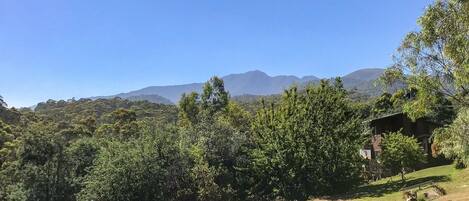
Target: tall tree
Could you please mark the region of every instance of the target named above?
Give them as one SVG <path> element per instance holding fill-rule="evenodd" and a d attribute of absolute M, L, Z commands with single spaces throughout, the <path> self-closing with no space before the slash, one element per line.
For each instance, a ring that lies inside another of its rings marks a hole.
<path fill-rule="evenodd" d="M 7 106 L 7 105 L 2 96 L 0 94 L 0 107 L 3 107 Z"/>
<path fill-rule="evenodd" d="M 221 112 L 226 112 L 229 102 L 229 93 L 225 89 L 223 80 L 215 76 L 205 83 L 203 87 L 203 91 L 200 95 L 194 92 L 187 94 L 183 94 L 179 103 L 179 124 L 183 126 L 192 125 L 196 124 L 199 119 L 204 118 L 213 118 L 216 113 Z"/>
<path fill-rule="evenodd" d="M 304 92 L 298 92 L 296 88 L 291 88 L 284 93 L 282 101 L 278 105 L 266 106 L 259 112 L 253 123 L 253 132 L 255 139 L 255 146 L 252 154 L 253 162 L 253 170 L 257 177 L 253 191 L 266 199 L 272 199 L 279 196 L 289 200 L 305 200 L 312 195 L 321 195 L 344 191 L 358 183 L 361 164 L 361 160 L 357 150 L 362 146 L 363 140 L 362 124 L 346 95 L 345 91 L 340 84 L 331 85 L 326 81 L 322 81 L 320 86 L 307 86 Z"/>
<path fill-rule="evenodd" d="M 401 45 L 398 49 L 398 53 L 395 58 L 395 65 L 385 73 L 383 79 L 389 84 L 393 82 L 397 78 L 405 81 L 409 88 L 416 89 L 417 93 L 414 100 L 406 104 L 408 106 L 403 108 L 413 119 L 427 115 L 436 109 L 440 103 L 441 97 L 450 97 L 450 100 L 460 106 L 469 106 L 469 26 L 469 1 L 465 0 L 443 0 L 436 2 L 427 8 L 424 14 L 419 18 L 418 23 L 421 28 L 417 31 L 407 34 Z"/>
<path fill-rule="evenodd" d="M 420 27 L 419 31 L 412 32 L 407 35 L 398 49 L 398 53 L 395 58 L 395 65 L 386 72 L 382 78 L 388 85 L 398 79 L 403 80 L 409 88 L 415 90 L 415 98 L 403 104 L 403 109 L 411 118 L 415 119 L 424 116 L 436 117 L 441 122 L 447 123 L 452 121 L 454 111 L 459 111 L 458 119 L 464 119 L 469 105 L 469 0 L 438 0 L 426 9 L 425 13 L 418 20 Z M 448 157 L 461 159 L 467 157 L 467 153 L 463 151 L 456 151 L 456 147 L 465 147 L 463 140 L 457 140 L 467 134 L 465 128 L 460 126 L 459 120 L 446 128 L 441 129 L 434 133 L 435 145 L 437 149 L 442 149 L 441 153 Z"/>
<path fill-rule="evenodd" d="M 245 178 L 242 169 L 247 167 L 247 147 L 249 141 L 247 135 L 249 130 L 250 120 L 248 113 L 234 103 L 230 102 L 228 92 L 225 90 L 223 80 L 213 76 L 204 86 L 203 92 L 200 96 L 196 93 L 192 93 L 188 95 L 183 95 L 179 105 L 179 120 L 180 130 L 183 134 L 182 144 L 186 146 L 190 157 L 194 165 L 191 169 L 191 174 L 197 187 L 197 200 L 245 200 L 247 195 L 247 187 Z"/>
<path fill-rule="evenodd" d="M 207 82 L 205 84 L 203 88 L 203 92 L 201 96 L 201 104 L 203 109 L 208 109 L 211 113 L 219 111 L 224 108 L 228 105 L 229 97 L 228 93 L 225 89 L 223 80 L 215 76 L 214 76 Z"/>
<path fill-rule="evenodd" d="M 199 95 L 195 92 L 193 92 L 189 94 L 182 94 L 182 96 L 179 102 L 179 124 L 182 126 L 187 126 L 192 125 L 197 123 L 197 117 L 199 113 L 200 110 L 199 105 Z"/>

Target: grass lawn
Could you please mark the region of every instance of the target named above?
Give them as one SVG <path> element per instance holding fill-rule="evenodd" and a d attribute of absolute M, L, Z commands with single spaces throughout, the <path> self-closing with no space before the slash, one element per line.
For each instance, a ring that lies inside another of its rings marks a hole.
<path fill-rule="evenodd" d="M 444 165 L 446 166 L 441 166 L 429 168 L 418 171 L 412 173 L 406 174 L 406 178 L 405 187 L 432 180 L 447 191 L 447 195 L 438 199 L 439 201 L 450 200 L 454 201 L 459 200 L 469 200 L 469 168 L 458 170 L 454 168 L 454 165 Z M 369 200 L 386 201 L 396 201 L 403 200 L 403 192 L 399 190 L 405 185 L 400 180 L 400 176 L 396 176 L 389 178 L 385 178 L 379 181 L 366 185 L 361 186 L 351 192 L 345 196 L 339 197 L 331 200 L 346 200 L 365 201 Z M 424 197 L 419 194 L 419 198 Z"/>

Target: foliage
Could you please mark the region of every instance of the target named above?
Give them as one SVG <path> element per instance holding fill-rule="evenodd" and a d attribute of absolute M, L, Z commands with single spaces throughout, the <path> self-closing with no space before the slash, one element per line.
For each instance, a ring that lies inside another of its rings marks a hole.
<path fill-rule="evenodd" d="M 157 125 L 171 122 L 172 115 L 176 113 L 176 107 L 155 104 L 144 101 L 130 102 L 122 99 L 102 100 L 93 101 L 88 99 L 82 99 L 77 101 L 73 100 L 65 101 L 50 101 L 39 104 L 35 112 L 27 109 L 16 110 L 1 107 L 0 117 L 9 121 L 13 125 L 7 125 L 0 120 L 0 200 L 76 200 L 76 196 L 85 185 L 84 179 L 93 168 L 95 158 L 103 145 L 97 141 L 112 139 L 117 140 L 136 139 L 142 131 L 141 124 L 145 121 Z"/>
<path fill-rule="evenodd" d="M 386 113 L 390 112 L 394 109 L 392 99 L 391 101 L 392 95 L 388 93 L 383 93 L 382 95 L 377 98 L 374 102 L 372 112 L 374 115 Z"/>
<path fill-rule="evenodd" d="M 152 125 L 145 125 L 142 130 L 142 136 L 138 138 L 125 141 L 116 140 L 116 139 L 103 142 L 101 150 L 94 164 L 94 167 L 86 177 L 84 182 L 85 186 L 78 196 L 78 200 L 139 200 L 143 201 L 158 200 L 193 200 L 193 183 L 189 175 L 189 162 L 178 145 L 177 134 L 170 130 L 158 128 Z"/>
<path fill-rule="evenodd" d="M 419 31 L 411 32 L 406 36 L 398 50 L 395 65 L 386 72 L 382 78 L 388 85 L 397 80 L 403 80 L 414 93 L 414 99 L 403 104 L 403 110 L 414 120 L 421 117 L 428 116 L 444 124 L 451 123 L 454 117 L 454 111 L 461 108 L 457 121 L 445 128 L 436 130 L 434 134 L 435 143 L 432 148 L 450 158 L 455 158 L 464 163 L 465 152 L 462 140 L 467 132 L 464 127 L 465 110 L 469 105 L 469 41 L 468 37 L 469 29 L 469 1 L 461 0 L 445 0 L 437 1 L 426 9 L 425 13 L 421 16 L 418 22 L 421 27 Z"/>
<path fill-rule="evenodd" d="M 264 100 L 260 106 L 249 106 L 253 111 L 262 108 L 256 115 L 245 110 L 246 106 L 230 100 L 222 80 L 214 77 L 206 83 L 202 94 L 192 93 L 182 96 L 179 107 L 155 104 L 144 101 L 131 101 L 116 99 L 49 101 L 39 104 L 35 110 L 25 109 L 18 110 L 3 108 L 5 112 L 0 111 L 1 117 L 9 120 L 0 125 L 1 164 L 0 169 L 0 200 L 202 200 L 266 200 L 279 198 L 291 200 L 303 200 L 312 195 L 334 194 L 348 189 L 360 181 L 361 160 L 357 151 L 363 143 L 361 120 L 370 114 L 371 108 L 366 102 L 352 102 L 339 79 L 332 84 L 324 82 L 319 86 L 309 86 L 300 92 L 295 89 L 288 90 L 280 101 L 280 96 L 269 96 L 268 101 L 278 106 L 267 107 Z"/>
<path fill-rule="evenodd" d="M 6 107 L 7 105 L 2 96 L 0 94 L 0 107 Z"/>
<path fill-rule="evenodd" d="M 383 80 L 389 84 L 398 79 L 404 80 L 408 87 L 417 90 L 416 98 L 405 106 L 404 110 L 414 119 L 425 116 L 438 108 L 442 97 L 449 97 L 451 102 L 453 102 L 460 106 L 469 106 L 469 41 L 467 35 L 469 31 L 469 1 L 457 0 L 445 0 L 443 1 L 437 1 L 427 9 L 418 22 L 421 27 L 419 31 L 411 32 L 406 36 L 398 50 L 395 65 L 384 74 Z"/>
<path fill-rule="evenodd" d="M 109 122 L 113 121 L 111 113 L 118 109 L 125 109 L 135 111 L 136 118 L 140 119 L 145 118 L 152 118 L 162 122 L 166 122 L 168 123 L 175 122 L 177 117 L 177 108 L 172 105 L 157 104 L 146 101 L 131 101 L 119 98 L 115 98 L 113 99 L 100 99 L 96 100 L 86 99 L 82 99 L 76 100 L 72 99 L 67 101 L 62 100 L 58 101 L 50 100 L 46 102 L 38 104 L 35 109 L 35 113 L 43 118 L 57 122 L 78 123 L 87 118 L 94 118 L 97 124 L 109 123 Z"/>
<path fill-rule="evenodd" d="M 235 103 L 241 107 L 252 115 L 256 114 L 258 110 L 262 109 L 262 102 L 269 103 L 276 103 L 280 101 L 281 100 L 281 96 L 280 94 L 276 94 L 274 95 L 268 95 L 264 96 L 256 95 L 247 95 L 235 96 L 230 99 L 230 101 Z"/>
<path fill-rule="evenodd" d="M 3 163 L 10 158 L 12 153 L 16 147 L 18 143 L 18 141 L 14 138 L 16 137 L 12 134 L 12 130 L 11 127 L 0 120 L 0 165 L 1 167 Z"/>
<path fill-rule="evenodd" d="M 358 116 L 352 108 L 344 90 L 338 82 L 331 86 L 327 81 L 323 81 L 319 87 L 308 86 L 304 93 L 299 93 L 295 87 L 286 91 L 279 105 L 266 106 L 259 112 L 253 123 L 253 132 L 255 139 L 255 147 L 252 153 L 253 172 L 256 176 L 253 191 L 266 199 L 273 199 L 279 196 L 289 200 L 305 200 L 312 195 L 319 195 L 342 192 L 357 184 L 361 164 L 358 151 L 363 142 L 362 133 L 362 124 Z"/>
<path fill-rule="evenodd" d="M 9 172 L 6 168 L 11 165 L 11 163 L 14 159 L 15 151 L 18 146 L 18 141 L 12 133 L 11 127 L 0 120 L 0 200 L 4 200 L 8 194 L 7 192 L 12 188 L 8 186 L 12 181 L 11 177 L 7 176 Z"/>
<path fill-rule="evenodd" d="M 384 94 L 372 100 L 356 91 L 347 92 L 339 78 L 335 82 L 321 81 L 320 86 L 291 87 L 282 96 L 276 95 L 258 97 L 246 95 L 231 101 L 222 79 L 215 76 L 204 84 L 202 93 L 189 93 L 182 96 L 178 106 L 151 103 L 147 101 L 130 101 L 119 98 L 109 99 L 51 100 L 38 104 L 35 110 L 8 108 L 0 95 L 0 201 L 23 200 L 102 200 L 275 200 L 305 200 L 312 196 L 338 194 L 359 184 L 362 161 L 358 151 L 366 140 L 363 119 L 392 112 L 404 111 L 414 119 L 425 116 L 433 117 L 444 123 L 452 122 L 454 107 L 460 112 L 453 123 L 435 133 L 434 140 L 438 152 L 465 164 L 469 163 L 468 111 L 469 77 L 469 24 L 469 1 L 443 0 L 432 4 L 419 20 L 420 29 L 407 35 L 398 50 L 395 65 L 383 74 L 381 81 L 391 87 L 406 86 L 406 89 Z M 383 140 L 381 162 L 404 179 L 404 169 L 413 167 L 424 159 L 416 139 L 397 133 L 389 133 Z M 390 184 L 392 189 L 397 189 L 398 184 Z"/>
<path fill-rule="evenodd" d="M 451 123 L 454 117 L 454 112 L 459 108 L 469 107 L 469 41 L 468 37 L 469 29 L 469 1 L 461 0 L 443 0 L 437 1 L 426 9 L 425 13 L 421 16 L 418 22 L 421 28 L 417 31 L 407 34 L 401 45 L 395 58 L 395 64 L 382 76 L 381 80 L 389 85 L 399 80 L 405 82 L 413 97 L 408 101 L 404 102 L 402 108 L 413 120 L 423 117 L 429 117 L 443 124 Z M 431 148 L 450 158 L 455 158 L 461 161 L 464 157 L 464 146 L 459 146 L 465 133 L 463 120 L 465 115 L 463 109 L 457 120 L 444 129 L 437 129 L 434 135 L 434 144 Z"/>
<path fill-rule="evenodd" d="M 416 139 L 412 137 L 406 136 L 400 132 L 393 132 L 386 134 L 381 144 L 382 152 L 379 158 L 385 167 L 389 169 L 395 173 L 400 173 L 403 181 L 405 178 L 404 176 L 406 169 L 413 168 L 420 163 L 424 162 L 424 156 L 423 152 Z"/>
<path fill-rule="evenodd" d="M 224 84 L 223 80 L 215 76 L 205 83 L 203 89 L 203 93 L 199 95 L 195 92 L 188 94 L 183 94 L 179 103 L 179 125 L 184 126 L 195 126 L 199 120 L 206 117 L 210 118 L 217 113 L 223 111 L 228 106 L 229 102 L 229 97 L 228 92 L 225 91 Z"/>
<path fill-rule="evenodd" d="M 188 95 L 183 95 L 179 105 L 180 109 L 179 120 L 180 130 L 183 134 L 184 139 L 182 142 L 187 148 L 188 154 L 194 165 L 191 169 L 191 174 L 197 186 L 197 199 L 202 200 L 246 200 L 246 181 L 241 169 L 247 166 L 247 147 L 249 143 L 248 135 L 250 122 L 250 115 L 235 103 L 229 101 L 228 94 L 225 90 L 223 81 L 215 76 L 205 84 L 203 92 L 200 96 L 196 93 L 192 93 Z"/>
<path fill-rule="evenodd" d="M 211 78 L 208 82 L 206 82 L 203 88 L 203 92 L 201 96 L 201 108 L 211 113 L 218 111 L 219 111 L 226 107 L 228 103 L 229 96 L 227 91 L 225 91 L 223 80 L 215 76 Z"/>
<path fill-rule="evenodd" d="M 4 107 L 0 106 L 0 121 L 1 119 L 4 123 L 11 124 L 15 124 L 19 123 L 21 116 L 21 112 L 14 108 L 9 109 L 9 108 Z"/>
<path fill-rule="evenodd" d="M 434 134 L 434 143 L 436 147 L 437 154 L 442 154 L 448 158 L 456 159 L 458 163 L 464 164 L 465 166 L 469 165 L 469 108 L 462 108 L 459 112 L 456 118 L 452 124 L 444 128 L 438 129 Z"/>
<path fill-rule="evenodd" d="M 192 170 L 193 175 L 199 190 L 199 199 L 202 200 L 244 200 L 246 187 L 244 185 L 243 171 L 239 169 L 247 166 L 247 150 L 245 149 L 248 144 L 247 132 L 230 124 L 230 121 L 226 121 L 225 117 L 219 117 L 216 119 L 205 119 L 194 128 L 189 131 L 191 135 L 196 136 L 192 144 L 189 148 L 190 155 L 195 164 Z"/>
<path fill-rule="evenodd" d="M 178 123 L 182 126 L 190 126 L 197 123 L 197 116 L 199 113 L 200 107 L 199 109 L 199 104 L 198 100 L 199 96 L 197 93 L 193 92 L 187 95 L 186 94 L 182 94 L 181 100 L 179 102 L 179 116 Z"/>
<path fill-rule="evenodd" d="M 132 111 L 125 109 L 118 109 L 110 114 L 112 121 L 110 124 L 104 124 L 99 127 L 96 134 L 100 136 L 106 135 L 109 137 L 116 137 L 122 139 L 127 139 L 131 137 L 135 137 L 139 135 L 139 130 L 138 125 L 136 121 L 137 117 L 134 111 Z"/>
<path fill-rule="evenodd" d="M 44 123 L 40 123 L 32 124 L 21 137 L 21 143 L 19 146 L 17 155 L 18 159 L 15 174 L 20 185 L 24 190 L 25 197 L 29 200 L 73 200 L 73 184 L 67 158 L 65 154 L 66 147 L 69 141 L 74 137 L 74 133 L 67 130 L 61 130 L 57 125 Z"/>

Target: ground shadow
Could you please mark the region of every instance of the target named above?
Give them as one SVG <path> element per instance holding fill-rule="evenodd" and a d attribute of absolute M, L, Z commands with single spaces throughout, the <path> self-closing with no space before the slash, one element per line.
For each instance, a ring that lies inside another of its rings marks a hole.
<path fill-rule="evenodd" d="M 328 198 L 332 200 L 353 199 L 365 197 L 380 197 L 384 195 L 400 191 L 400 189 L 407 186 L 411 186 L 416 185 L 420 183 L 431 181 L 436 182 L 441 182 L 450 181 L 450 178 L 447 176 L 431 176 L 427 177 L 414 179 L 410 178 L 404 182 L 400 180 L 388 181 L 384 183 L 380 184 L 374 184 L 364 185 L 357 188 L 343 196 L 336 196 Z"/>

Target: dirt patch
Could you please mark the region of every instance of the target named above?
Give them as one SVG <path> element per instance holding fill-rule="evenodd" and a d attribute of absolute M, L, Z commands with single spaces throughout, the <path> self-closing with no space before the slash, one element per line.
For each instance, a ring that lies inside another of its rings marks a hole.
<path fill-rule="evenodd" d="M 458 189 L 458 192 L 449 193 L 448 195 L 444 196 L 441 197 L 436 200 L 439 201 L 469 201 L 469 187 L 468 185 L 464 185 L 460 187 L 464 189 Z"/>

